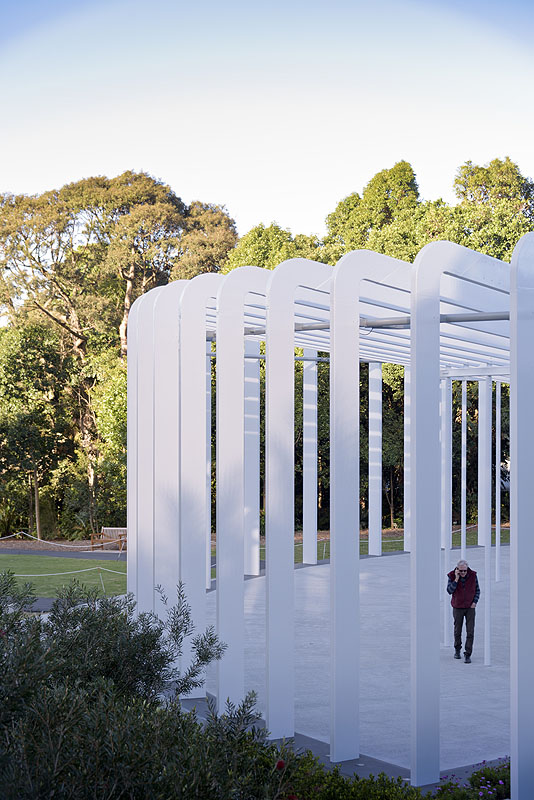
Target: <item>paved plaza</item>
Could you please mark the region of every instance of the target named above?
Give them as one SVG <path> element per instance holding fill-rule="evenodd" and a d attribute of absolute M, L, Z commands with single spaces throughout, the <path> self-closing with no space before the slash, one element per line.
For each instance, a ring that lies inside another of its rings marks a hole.
<path fill-rule="evenodd" d="M 401 553 L 361 559 L 361 753 L 403 768 L 410 767 L 410 618 L 409 611 L 410 553 Z M 509 547 L 502 547 L 502 581 L 495 583 L 495 548 L 492 548 L 491 666 L 484 666 L 484 548 L 472 547 L 467 550 L 467 559 L 480 578 L 481 596 L 477 611 L 474 649 L 471 665 L 453 659 L 452 634 L 452 609 L 450 616 L 450 647 L 441 646 L 441 771 L 504 757 L 510 753 L 509 687 Z M 324 563 L 295 570 L 296 624 L 296 731 L 317 740 L 329 742 L 329 565 Z M 265 577 L 245 581 L 246 633 L 246 689 L 257 691 L 259 711 L 264 708 L 265 676 Z M 436 581 L 441 590 L 446 585 L 446 574 L 460 557 L 459 550 L 453 550 L 450 563 L 444 566 Z M 214 624 L 216 592 L 208 593 L 208 621 Z M 215 669 L 210 667 L 207 683 L 208 692 L 215 691 Z"/>

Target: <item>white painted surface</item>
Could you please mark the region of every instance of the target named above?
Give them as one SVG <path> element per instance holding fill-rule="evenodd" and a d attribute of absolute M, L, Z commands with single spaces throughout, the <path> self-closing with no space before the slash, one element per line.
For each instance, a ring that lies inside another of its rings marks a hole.
<path fill-rule="evenodd" d="M 382 364 L 370 361 L 369 366 L 369 444 L 368 465 L 369 497 L 368 508 L 369 516 L 368 551 L 369 555 L 382 555 L 382 549 Z"/>

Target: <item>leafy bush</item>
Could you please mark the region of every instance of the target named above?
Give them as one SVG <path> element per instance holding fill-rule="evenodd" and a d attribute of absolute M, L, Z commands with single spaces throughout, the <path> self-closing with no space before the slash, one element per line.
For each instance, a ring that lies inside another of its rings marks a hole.
<path fill-rule="evenodd" d="M 204 665 L 222 656 L 224 648 L 211 628 L 192 639 L 193 663 L 183 674 L 176 669 L 186 639 L 194 632 L 183 588 L 179 585 L 177 601 L 162 621 L 153 614 L 136 614 L 132 598 L 102 598 L 74 583 L 62 593 L 46 620 L 27 613 L 34 599 L 30 585 L 19 588 L 13 575 L 6 572 L 0 575 L 0 779 L 2 800 L 247 800 L 418 800 L 422 791 L 381 773 L 377 778 L 349 778 L 325 767 L 310 752 L 296 753 L 290 744 L 268 743 L 266 731 L 257 726 L 252 693 L 237 707 L 229 703 L 224 714 L 218 716 L 212 706 L 205 722 L 180 707 L 179 695 L 201 685 Z M 509 797 L 509 765 L 505 762 L 494 768 L 486 766 L 473 775 L 465 787 L 450 781 L 436 791 L 440 800 L 473 800 Z"/>
<path fill-rule="evenodd" d="M 350 778 L 342 775 L 337 768 L 329 770 L 320 763 L 310 752 L 299 758 L 296 772 L 291 781 L 290 788 L 283 800 L 416 800 L 422 797 L 420 789 L 407 784 L 400 778 L 390 778 L 383 773 L 376 777 L 360 778 L 356 775 Z"/>
<path fill-rule="evenodd" d="M 166 707 L 139 699 L 128 701 L 118 695 L 103 682 L 87 691 L 68 687 L 48 689 L 33 701 L 24 717 L 11 730 L 9 759 L 2 765 L 1 777 L 5 800 L 32 800 L 52 797 L 64 800 L 82 800 L 132 798 L 171 800 L 201 798 L 217 800 L 258 798 L 277 798 L 287 782 L 288 765 L 296 763 L 297 756 L 288 749 L 265 742 L 265 733 L 258 729 L 246 730 L 253 719 L 251 712 L 253 697 L 236 709 L 232 707 L 220 717 L 212 713 L 204 727 L 193 713 L 184 713 L 175 701 Z M 276 768 L 283 758 L 284 768 Z"/>
<path fill-rule="evenodd" d="M 504 800 L 510 797 L 510 764 L 508 759 L 505 759 L 495 766 L 486 765 L 471 774 L 467 784 L 460 785 L 459 781 L 450 780 L 440 786 L 437 791 L 435 796 L 443 800 L 480 800 L 480 798 L 490 798 L 494 800 Z"/>

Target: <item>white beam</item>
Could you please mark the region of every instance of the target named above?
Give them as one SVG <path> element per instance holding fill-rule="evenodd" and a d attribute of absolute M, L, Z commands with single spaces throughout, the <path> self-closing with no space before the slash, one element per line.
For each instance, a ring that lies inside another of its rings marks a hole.
<path fill-rule="evenodd" d="M 180 417 L 180 578 L 183 583 L 196 631 L 202 632 L 206 625 L 206 538 L 208 497 L 206 475 L 206 354 L 205 321 L 207 303 L 215 296 L 223 278 L 219 275 L 204 274 L 196 277 L 187 283 L 180 300 L 180 386 L 181 398 L 179 411 Z M 191 641 L 185 640 L 183 663 L 186 668 L 192 657 Z M 200 688 L 193 691 L 192 696 L 204 696 L 205 690 Z"/>
<path fill-rule="evenodd" d="M 212 525 L 211 502 L 212 462 L 212 401 L 211 370 L 212 362 L 211 343 L 206 341 L 206 494 L 207 498 L 206 511 L 206 589 L 211 589 L 212 577 L 212 558 L 211 554 L 212 548 Z"/>
<path fill-rule="evenodd" d="M 484 599 L 485 620 L 484 625 L 484 664 L 488 667 L 491 663 L 491 506 L 492 484 L 491 476 L 492 458 L 491 436 L 492 432 L 492 382 L 490 377 L 479 381 L 478 455 L 478 542 L 484 546 L 484 580 L 482 588 Z"/>
<path fill-rule="evenodd" d="M 403 518 L 404 533 L 403 536 L 404 540 L 403 545 L 404 551 L 410 551 L 411 547 L 411 522 L 410 499 L 410 485 L 411 481 L 410 472 L 410 419 L 411 415 L 410 404 L 411 389 L 410 372 L 410 367 L 405 365 L 404 372 L 404 476 Z"/>
<path fill-rule="evenodd" d="M 139 542 L 137 518 L 138 480 L 138 457 L 137 453 L 138 445 L 138 316 L 140 308 L 145 299 L 144 295 L 136 300 L 131 308 L 128 321 L 128 351 L 127 374 L 127 521 L 128 537 L 127 560 L 127 591 L 137 597 L 138 583 L 138 548 Z"/>
<path fill-rule="evenodd" d="M 317 350 L 304 349 L 304 358 L 313 359 L 303 363 L 303 562 L 309 564 L 317 564 L 317 441 L 318 409 L 317 366 Z"/>
<path fill-rule="evenodd" d="M 224 657 L 217 662 L 217 696 L 220 709 L 227 699 L 238 704 L 244 696 L 244 587 L 245 445 L 245 381 L 243 325 L 245 300 L 248 292 L 265 293 L 270 274 L 265 270 L 255 267 L 242 267 L 231 272 L 222 280 L 217 297 L 217 326 L 216 409 L 217 451 L 216 455 L 217 493 L 216 499 L 217 523 L 216 589 L 217 593 L 217 631 L 220 638 L 227 646 Z"/>
<path fill-rule="evenodd" d="M 511 654 L 510 665 L 511 689 L 511 800 L 525 800 L 531 797 L 534 784 L 534 760 L 532 756 L 532 743 L 534 739 L 534 693 L 532 689 L 532 677 L 534 673 L 534 595 L 532 591 L 532 566 L 534 562 L 534 538 L 532 534 L 532 455 L 534 451 L 534 428 L 532 412 L 532 399 L 534 395 L 534 263 L 534 234 L 524 235 L 513 252 L 511 268 L 510 326 L 511 330 L 510 409 L 511 502 L 510 586 L 511 604 Z"/>
<path fill-rule="evenodd" d="M 411 557 L 411 784 L 423 785 L 439 781 L 439 687 L 440 619 L 439 592 L 436 579 L 440 566 L 440 493 L 439 344 L 439 267 L 432 258 L 432 246 L 426 246 L 414 263 L 412 284 L 411 461 L 411 526 L 412 530 Z"/>
<path fill-rule="evenodd" d="M 451 542 L 452 484 L 452 413 L 451 382 L 449 378 L 441 379 L 441 463 L 442 467 L 441 478 L 441 545 L 446 574 L 449 570 Z M 441 573 L 440 578 L 440 584 L 443 588 L 444 636 L 443 642 L 445 647 L 450 646 L 450 627 L 451 621 L 450 598 L 446 590 L 446 582 Z"/>
<path fill-rule="evenodd" d="M 266 330 L 266 538 L 267 661 L 266 724 L 272 738 L 287 737 L 294 734 L 294 527 L 294 305 L 297 286 L 314 287 L 326 282 L 332 276 L 332 268 L 320 263 L 301 259 L 291 259 L 279 265 L 272 273 L 267 295 Z"/>
<path fill-rule="evenodd" d="M 176 599 L 176 589 L 179 578 L 179 468 L 180 438 L 178 406 L 179 408 L 179 320 L 178 313 L 179 301 L 188 281 L 175 281 L 164 288 L 155 298 L 153 323 L 154 331 L 154 385 L 155 399 L 153 428 L 154 432 L 154 584 L 160 586 L 172 606 Z M 156 593 L 154 610 L 165 619 L 165 612 L 161 596 Z"/>
<path fill-rule="evenodd" d="M 260 342 L 248 339 L 245 343 L 245 398 L 244 402 L 245 414 L 245 453 L 244 492 L 245 514 L 244 522 L 245 550 L 245 574 L 252 575 L 260 575 L 260 358 Z"/>
<path fill-rule="evenodd" d="M 501 456 L 501 429 L 502 425 L 501 396 L 501 382 L 497 379 L 496 384 L 495 439 L 495 526 L 496 535 L 495 544 L 495 578 L 496 582 L 501 582 Z"/>
<path fill-rule="evenodd" d="M 164 287 L 159 287 L 148 292 L 138 311 L 138 333 L 137 340 L 138 362 L 138 386 L 137 409 L 138 420 L 137 449 L 137 588 L 136 596 L 138 612 L 153 612 L 155 608 L 155 550 L 154 449 L 154 416 L 155 408 L 154 385 L 155 362 L 154 353 L 154 303 Z"/>
<path fill-rule="evenodd" d="M 381 556 L 382 552 L 382 367 L 381 363 L 369 362 L 369 416 L 368 491 L 368 512 L 369 516 L 368 545 L 368 551 L 369 555 Z"/>
<path fill-rule="evenodd" d="M 466 492 L 467 478 L 467 381 L 462 380 L 461 407 L 461 485 L 460 489 L 461 493 L 461 559 L 466 560 L 466 500 L 467 496 Z"/>

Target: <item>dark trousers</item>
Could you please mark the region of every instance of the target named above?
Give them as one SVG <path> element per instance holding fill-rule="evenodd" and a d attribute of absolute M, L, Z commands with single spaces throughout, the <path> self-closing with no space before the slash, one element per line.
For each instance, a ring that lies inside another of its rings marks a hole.
<path fill-rule="evenodd" d="M 462 645 L 462 628 L 464 617 L 466 622 L 465 654 L 471 656 L 472 652 L 474 635 L 475 621 L 475 608 L 453 608 L 454 632 L 454 646 L 456 650 L 460 650 Z"/>

